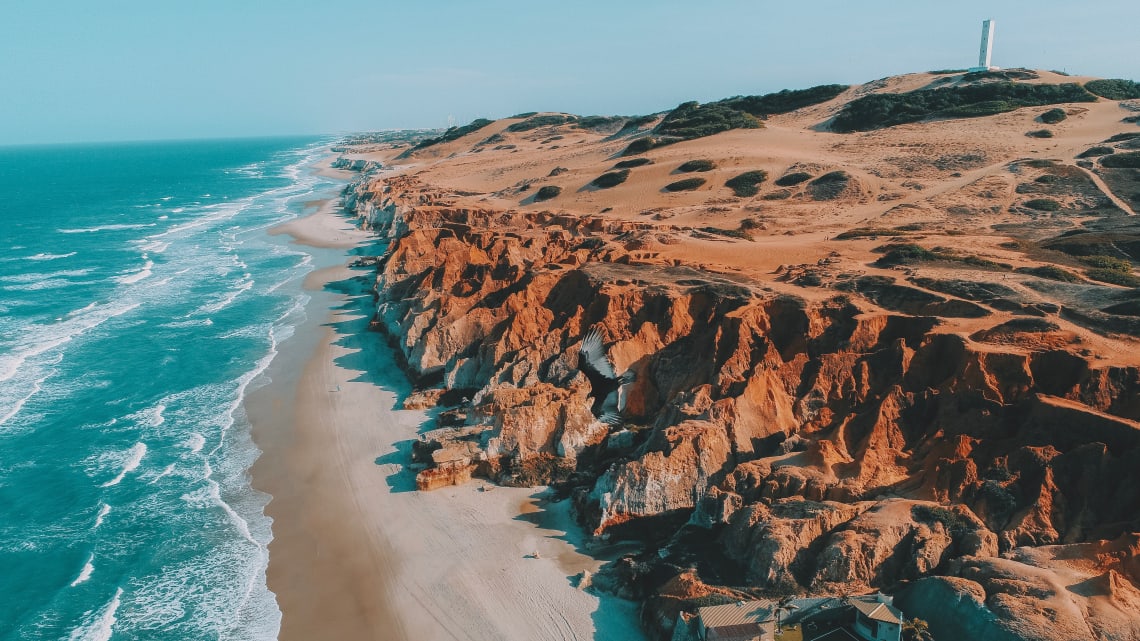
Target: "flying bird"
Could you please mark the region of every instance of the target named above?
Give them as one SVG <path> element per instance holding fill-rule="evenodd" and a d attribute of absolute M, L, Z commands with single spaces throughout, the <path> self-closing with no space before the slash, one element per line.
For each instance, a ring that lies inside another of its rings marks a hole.
<path fill-rule="evenodd" d="M 590 397 L 594 398 L 591 411 L 599 421 L 615 426 L 622 422 L 621 415 L 625 408 L 626 400 L 622 387 L 635 381 L 635 374 L 631 369 L 620 376 L 616 374 L 614 367 L 607 355 L 600 335 L 595 328 L 586 335 L 579 349 L 578 369 L 585 374 L 591 385 Z"/>

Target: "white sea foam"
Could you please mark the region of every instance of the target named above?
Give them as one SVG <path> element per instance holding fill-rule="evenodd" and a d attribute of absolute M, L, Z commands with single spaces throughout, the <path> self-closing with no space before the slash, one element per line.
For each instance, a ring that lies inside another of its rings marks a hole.
<path fill-rule="evenodd" d="M 63 357 L 61 352 L 48 362 L 37 362 L 36 358 L 57 349 L 110 319 L 126 313 L 138 307 L 138 302 L 124 305 L 108 304 L 93 304 L 69 314 L 56 322 L 43 324 L 32 324 L 21 328 L 22 340 L 5 348 L 5 352 L 0 352 L 0 383 L 6 383 L 0 387 L 0 425 L 4 425 L 20 412 L 27 400 L 40 391 L 44 382 L 54 373 L 46 368 L 59 363 Z M 26 372 L 30 361 L 34 363 Z"/>
<path fill-rule="evenodd" d="M 155 263 L 151 260 L 147 259 L 142 268 L 136 271 L 115 278 L 116 282 L 123 284 L 131 284 L 136 283 L 152 275 L 152 269 Z"/>
<path fill-rule="evenodd" d="M 125 453 L 123 467 L 119 474 L 113 479 L 102 484 L 101 487 L 111 487 L 119 484 L 127 474 L 137 469 L 141 462 L 147 451 L 147 447 L 143 442 L 138 442 Z"/>
<path fill-rule="evenodd" d="M 253 287 L 254 283 L 249 273 L 246 273 L 241 280 L 237 281 L 236 287 L 212 302 L 198 308 L 190 315 L 212 314 L 224 309 L 233 303 L 239 295 Z"/>
<path fill-rule="evenodd" d="M 204 436 L 200 433 L 194 432 L 180 445 L 189 449 L 191 454 L 196 454 L 200 452 L 206 441 Z"/>
<path fill-rule="evenodd" d="M 59 233 L 69 234 L 86 233 L 92 233 L 104 231 L 139 229 L 156 226 L 156 223 L 138 223 L 134 224 L 112 224 L 87 228 L 57 229 Z"/>
<path fill-rule="evenodd" d="M 150 253 L 156 253 L 160 254 L 166 251 L 169 246 L 170 242 L 165 242 L 150 240 L 148 238 L 149 242 L 144 241 L 140 248 L 142 251 Z"/>
<path fill-rule="evenodd" d="M 122 588 L 118 588 L 113 597 L 99 612 L 88 612 L 85 616 L 85 621 L 80 627 L 72 631 L 68 641 L 109 641 L 112 635 L 112 629 L 117 619 L 116 612 L 120 605 L 123 592 Z"/>
<path fill-rule="evenodd" d="M 138 426 L 148 428 L 156 428 L 165 423 L 165 418 L 164 413 L 167 407 L 165 404 L 159 403 L 152 406 L 131 414 L 123 418 L 134 421 Z"/>
<path fill-rule="evenodd" d="M 175 464 L 171 463 L 172 464 L 167 465 L 164 469 L 148 481 L 148 485 L 152 485 L 173 472 L 175 468 Z"/>
<path fill-rule="evenodd" d="M 77 577 L 70 585 L 70 587 L 74 587 L 88 580 L 93 572 L 94 568 L 93 564 L 94 554 L 91 554 Z"/>
<path fill-rule="evenodd" d="M 27 260 L 41 261 L 62 259 L 75 256 L 77 252 L 70 252 L 65 254 L 61 254 L 39 253 L 29 257 L 27 257 Z"/>
<path fill-rule="evenodd" d="M 84 269 L 62 270 L 51 272 L 33 272 L 0 276 L 0 281 L 4 282 L 19 283 L 33 283 L 39 281 L 54 279 L 80 277 L 85 276 L 93 272 L 94 268 L 86 268 Z"/>
<path fill-rule="evenodd" d="M 97 529 L 103 524 L 104 519 L 111 510 L 111 507 L 105 503 L 101 503 L 99 512 L 96 518 L 93 528 Z"/>

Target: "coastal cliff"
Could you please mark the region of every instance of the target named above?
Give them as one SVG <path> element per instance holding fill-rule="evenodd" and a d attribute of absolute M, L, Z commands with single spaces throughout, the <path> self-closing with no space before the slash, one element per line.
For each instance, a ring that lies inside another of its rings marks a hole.
<path fill-rule="evenodd" d="M 1026 163 L 1001 145 L 971 151 L 977 158 L 890 174 L 887 169 L 921 161 L 924 151 L 901 163 L 879 133 L 861 134 L 858 152 L 828 140 L 811 162 L 790 163 L 768 150 L 760 161 L 773 173 L 842 176 L 764 192 L 756 202 L 706 194 L 690 203 L 662 195 L 647 211 L 582 187 L 577 201 L 553 208 L 527 193 L 535 181 L 510 183 L 506 171 L 538 173 L 538 158 L 579 165 L 566 173 L 601 173 L 626 140 L 553 121 L 542 130 L 515 136 L 535 148 L 526 160 L 480 161 L 488 137 L 510 135 L 510 122 L 458 138 L 445 151 L 401 152 L 419 164 L 366 177 L 347 188 L 344 205 L 368 227 L 391 241 L 376 263 L 374 328 L 389 337 L 416 388 L 404 406 L 444 408 L 412 450 L 418 489 L 428 490 L 481 477 L 506 485 L 551 485 L 574 505 L 579 519 L 596 540 L 641 540 L 645 551 L 616 560 L 594 583 L 646 603 L 642 622 L 659 638 L 670 638 L 678 613 L 732 585 L 767 594 L 842 594 L 880 588 L 897 594 L 908 615 L 927 619 L 941 632 L 990 639 L 1140 639 L 1140 373 L 1134 316 L 1104 310 L 1135 300 L 1135 290 L 1034 278 L 1043 257 L 1069 261 L 1080 252 L 1044 254 L 1037 247 L 1095 232 L 1125 242 L 1136 226 L 1099 185 L 1119 175 L 1074 173 L 1051 162 Z M 589 332 L 598 331 L 616 372 L 632 371 L 620 424 L 603 423 L 591 412 L 590 383 L 580 368 L 579 348 Z M 916 242 L 954 234 L 967 220 L 977 235 L 1003 230 L 980 257 Z M 723 159 L 734 142 L 712 138 L 671 146 L 649 163 L 665 164 L 685 154 Z M 1045 192 L 1081 213 L 1047 221 L 1018 207 L 1023 194 Z M 789 136 L 846 104 L 842 95 L 825 113 L 813 106 L 764 124 Z M 769 242 L 773 256 L 753 257 L 751 244 L 767 238 L 811 248 L 804 263 L 770 263 L 797 252 Z M 805 232 L 799 210 L 826 220 L 811 238 L 779 238 Z M 575 144 L 599 147 L 592 159 L 555 150 Z M 471 188 L 473 167 L 498 178 L 495 185 Z M 872 147 L 891 163 L 843 159 Z M 1099 131 L 1074 134 L 1074 150 L 1087 148 Z M 936 123 L 897 134 L 904 139 L 937 129 Z M 717 217 L 719 227 L 684 220 L 695 215 Z M 1023 266 L 998 263 L 1020 248 Z M 843 233 L 854 242 L 837 250 L 833 237 Z M 920 262 L 899 257 L 904 252 L 926 251 Z"/>

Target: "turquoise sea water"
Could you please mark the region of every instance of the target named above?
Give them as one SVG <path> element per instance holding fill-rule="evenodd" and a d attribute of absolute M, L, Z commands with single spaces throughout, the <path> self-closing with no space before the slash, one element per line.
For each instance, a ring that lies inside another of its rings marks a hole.
<path fill-rule="evenodd" d="M 300 280 L 312 267 L 312 256 L 283 237 L 266 235 L 266 228 L 302 213 L 306 202 L 332 195 L 341 185 L 313 174 L 307 166 L 322 154 L 325 141 L 307 139 L 0 148 L 0 639 L 150 639 L 274 639 L 281 616 L 264 580 L 271 523 L 262 513 L 268 497 L 250 489 L 246 472 L 258 453 L 251 442 L 240 402 L 304 314 Z"/>

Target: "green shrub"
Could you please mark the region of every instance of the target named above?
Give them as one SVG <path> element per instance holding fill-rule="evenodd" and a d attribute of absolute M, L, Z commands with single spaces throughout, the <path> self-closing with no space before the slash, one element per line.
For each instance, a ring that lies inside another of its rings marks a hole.
<path fill-rule="evenodd" d="M 683 139 L 670 137 L 664 138 L 649 136 L 633 140 L 622 153 L 622 155 L 630 155 L 643 153 L 652 149 L 681 141 Z"/>
<path fill-rule="evenodd" d="M 1131 273 L 1133 268 L 1131 263 L 1127 260 L 1111 256 L 1101 255 L 1093 255 L 1080 258 L 1081 262 L 1089 266 L 1102 269 L 1106 269 L 1126 273 Z"/>
<path fill-rule="evenodd" d="M 973 523 L 955 511 L 940 507 L 924 505 L 914 505 L 912 509 L 912 517 L 917 521 L 928 523 L 941 523 L 949 533 L 962 534 L 973 529 Z"/>
<path fill-rule="evenodd" d="M 1101 97 L 1113 100 L 1123 100 L 1140 98 L 1140 83 L 1129 80 L 1121 79 L 1102 79 L 1091 81 L 1085 84 L 1085 89 L 1094 94 Z"/>
<path fill-rule="evenodd" d="M 577 120 L 576 116 L 560 114 L 545 114 L 532 116 L 521 122 L 510 124 L 505 130 L 512 132 L 521 132 L 535 129 L 546 126 L 559 125 Z"/>
<path fill-rule="evenodd" d="M 928 72 L 929 74 L 934 75 L 948 75 L 955 74 L 964 73 L 968 71 L 968 69 L 942 69 L 938 70 L 933 70 Z"/>
<path fill-rule="evenodd" d="M 652 164 L 653 160 L 643 157 L 641 158 L 636 158 L 620 161 L 613 166 L 616 169 L 632 168 L 649 164 Z"/>
<path fill-rule="evenodd" d="M 1106 143 L 1113 143 L 1127 141 L 1135 139 L 1140 137 L 1140 133 L 1120 133 L 1112 136 L 1104 141 Z"/>
<path fill-rule="evenodd" d="M 553 198 L 559 195 L 562 191 L 561 187 L 554 185 L 547 185 L 540 188 L 536 193 L 534 197 L 535 202 L 545 201 Z"/>
<path fill-rule="evenodd" d="M 804 172 L 795 172 L 784 175 L 775 180 L 775 184 L 779 186 L 785 187 L 797 185 L 806 181 L 812 178 L 811 174 Z"/>
<path fill-rule="evenodd" d="M 1022 107 L 1078 102 L 1093 102 L 1097 98 L 1079 85 L 1073 83 L 1054 85 L 1007 82 L 990 83 L 922 90 L 897 94 L 869 94 L 848 103 L 832 122 L 832 130 L 839 132 L 865 131 L 918 121 L 934 116 L 973 117 L 989 115 Z"/>
<path fill-rule="evenodd" d="M 456 140 L 468 134 L 490 125 L 493 121 L 481 118 L 473 121 L 467 125 L 459 127 L 451 127 L 438 137 L 425 139 L 413 147 L 413 150 L 420 149 Z"/>
<path fill-rule="evenodd" d="M 734 108 L 718 103 L 701 104 L 693 100 L 682 104 L 669 113 L 656 128 L 657 133 L 681 140 L 695 139 L 734 129 L 751 129 L 760 128 L 761 124 L 754 116 Z"/>
<path fill-rule="evenodd" d="M 939 260 L 939 255 L 913 243 L 898 243 L 879 247 L 874 251 L 880 251 L 885 254 L 875 262 L 881 266 L 891 266 L 918 262 Z"/>
<path fill-rule="evenodd" d="M 845 240 L 883 236 L 892 237 L 905 235 L 903 231 L 899 230 L 882 228 L 860 227 L 845 231 L 833 237 L 837 240 Z"/>
<path fill-rule="evenodd" d="M 537 115 L 538 112 L 531 111 L 533 112 L 526 112 L 517 114 L 510 117 L 510 119 L 523 119 L 531 117 Z"/>
<path fill-rule="evenodd" d="M 703 178 L 695 177 L 674 182 L 666 185 L 664 189 L 671 192 L 686 191 L 690 191 L 696 189 L 705 184 L 706 180 Z"/>
<path fill-rule="evenodd" d="M 725 184 L 733 190 L 736 196 L 741 197 L 748 197 L 755 196 L 759 191 L 759 186 L 763 181 L 767 179 L 767 173 L 762 170 L 752 170 L 739 175 L 728 180 Z"/>
<path fill-rule="evenodd" d="M 1034 138 L 1052 138 L 1054 135 L 1052 131 L 1047 129 L 1043 129 L 1031 131 L 1026 133 L 1026 136 Z"/>
<path fill-rule="evenodd" d="M 739 96 L 722 100 L 719 103 L 758 117 L 786 113 L 809 106 L 826 102 L 833 99 L 848 89 L 848 85 L 831 84 L 815 86 L 807 89 L 795 90 L 783 90 L 778 92 L 757 96 Z"/>
<path fill-rule="evenodd" d="M 1056 124 L 1065 120 L 1067 117 L 1065 110 L 1060 108 L 1054 108 L 1042 113 L 1039 117 L 1040 121 L 1046 124 Z"/>
<path fill-rule="evenodd" d="M 1054 265 L 1046 265 L 1044 266 L 1028 268 L 1028 267 L 1019 268 L 1015 271 L 1019 273 L 1024 273 L 1051 280 L 1073 283 L 1081 282 L 1081 278 L 1075 274 Z"/>
<path fill-rule="evenodd" d="M 591 130 L 612 130 L 620 125 L 624 126 L 627 121 L 626 118 L 619 116 L 586 116 L 578 119 L 573 125 L 577 128 Z"/>
<path fill-rule="evenodd" d="M 1102 166 L 1110 168 L 1133 168 L 1140 169 L 1140 152 L 1130 152 L 1128 153 L 1119 153 L 1103 157 L 1101 161 Z"/>
<path fill-rule="evenodd" d="M 1055 200 L 1044 198 L 1029 200 L 1023 203 L 1025 207 L 1039 211 L 1047 211 L 1049 212 L 1061 210 L 1061 205 Z"/>
<path fill-rule="evenodd" d="M 702 227 L 698 231 L 729 237 L 747 240 L 751 240 L 751 238 L 745 231 L 738 229 L 725 229 L 713 227 Z"/>
<path fill-rule="evenodd" d="M 685 173 L 690 172 L 706 172 L 716 168 L 716 163 L 710 160 L 700 159 L 685 162 L 677 168 L 677 171 Z"/>
<path fill-rule="evenodd" d="M 1081 158 L 1086 158 L 1103 156 L 1115 153 L 1115 149 L 1113 147 L 1105 146 L 1094 146 L 1083 152 L 1076 157 Z"/>
<path fill-rule="evenodd" d="M 610 188 L 625 182 L 630 173 L 629 169 L 623 169 L 621 170 L 608 172 L 594 179 L 591 183 L 594 186 L 601 189 Z"/>
<path fill-rule="evenodd" d="M 1140 287 L 1140 278 L 1131 273 L 1131 271 L 1123 272 L 1115 269 L 1097 268 L 1086 270 L 1086 275 L 1091 279 L 1096 281 L 1109 283 L 1134 288 Z"/>

